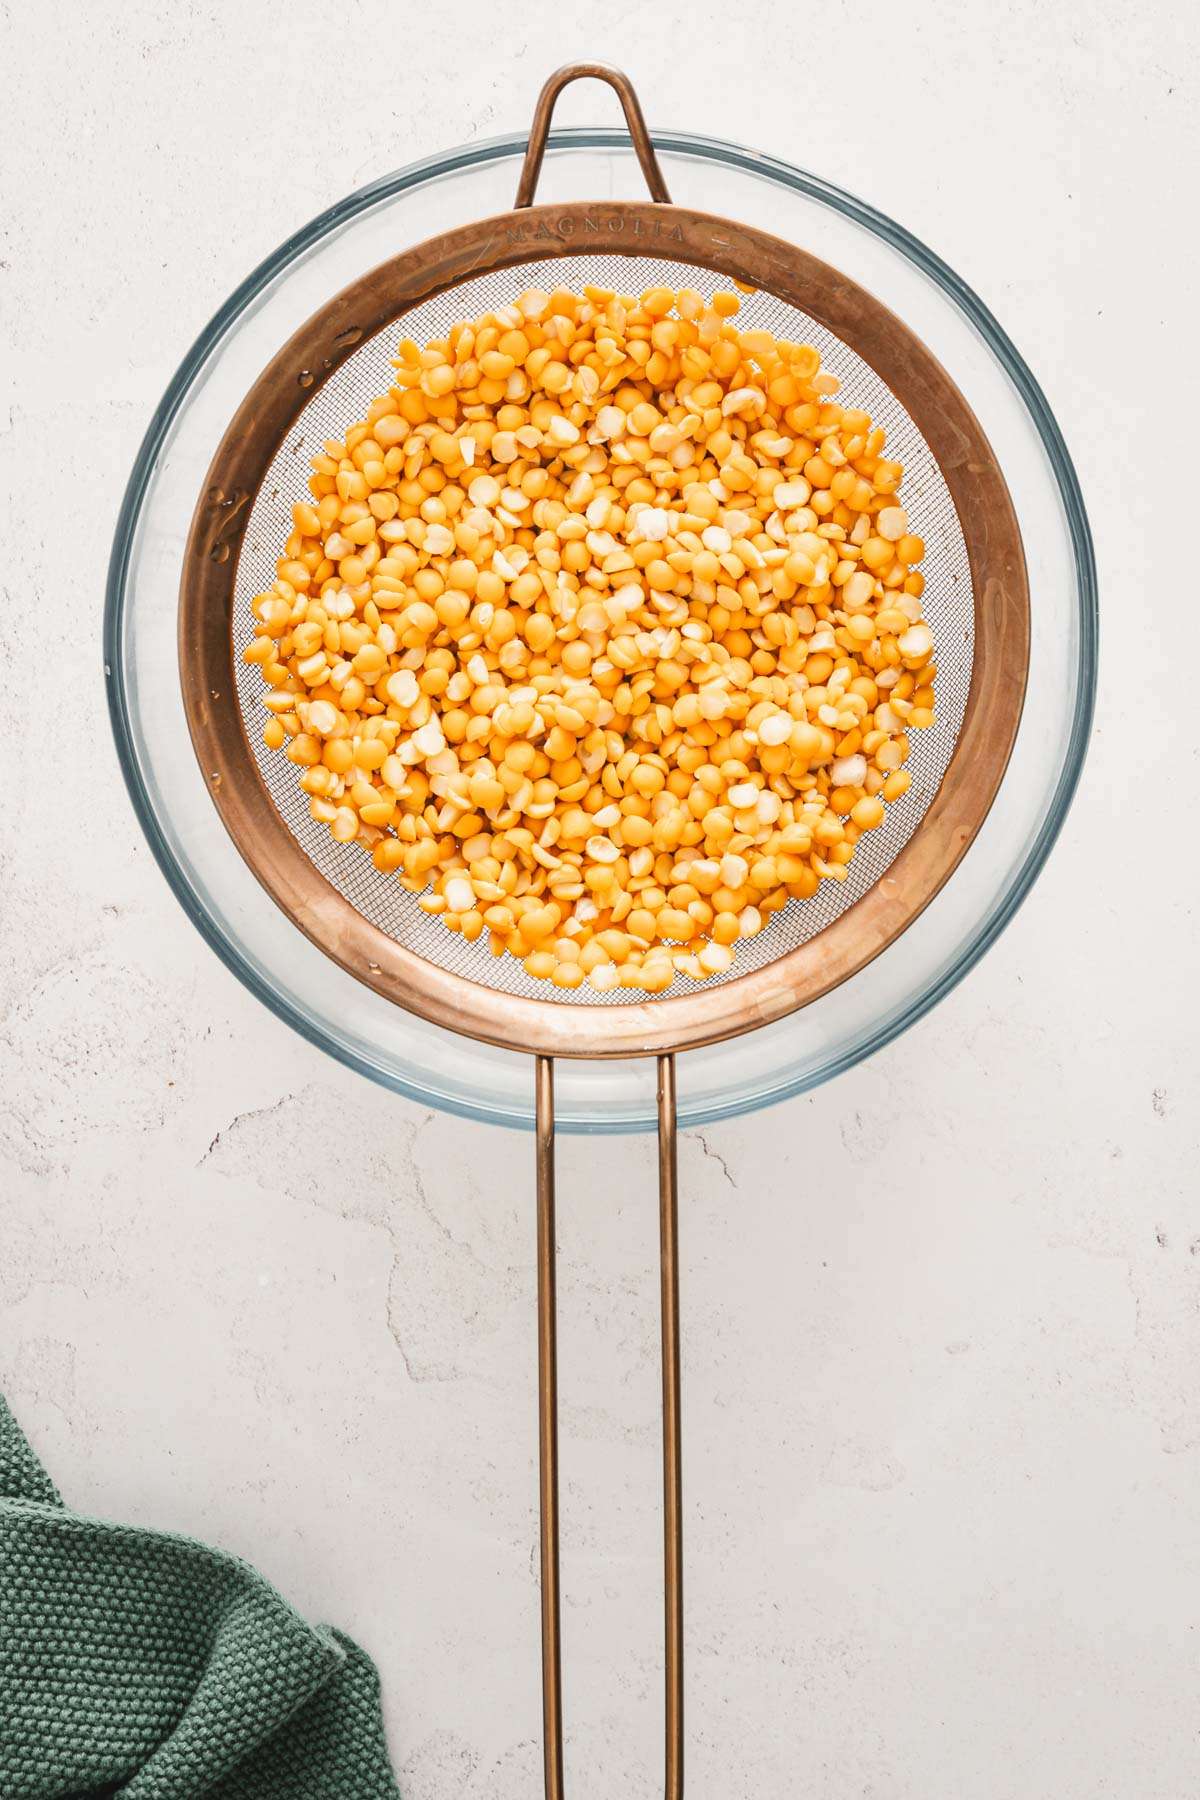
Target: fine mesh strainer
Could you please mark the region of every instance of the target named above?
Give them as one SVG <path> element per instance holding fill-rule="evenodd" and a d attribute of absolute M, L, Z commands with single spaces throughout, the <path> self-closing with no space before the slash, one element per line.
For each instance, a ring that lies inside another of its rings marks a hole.
<path fill-rule="evenodd" d="M 665 1793 L 674 1800 L 684 1791 L 675 1052 L 746 1032 L 803 1006 L 853 975 L 904 931 L 948 879 L 982 824 L 1000 784 L 1019 723 L 1029 661 L 1029 591 L 1019 530 L 1003 477 L 974 413 L 938 361 L 893 313 L 836 270 L 763 231 L 671 204 L 634 92 L 620 72 L 591 63 L 558 71 L 539 96 L 514 211 L 454 230 L 400 254 L 344 289 L 300 328 L 253 385 L 221 441 L 193 518 L 180 584 L 179 647 L 184 703 L 196 753 L 225 826 L 254 874 L 295 925 L 341 966 L 391 1001 L 463 1036 L 534 1054 L 536 1060 L 542 1625 L 545 1785 L 548 1800 L 563 1794 L 559 1626 L 553 1058 L 657 1056 L 662 1294 L 667 1749 Z M 847 399 L 887 429 L 889 454 L 904 465 L 902 501 L 926 547 L 924 613 L 935 637 L 937 724 L 914 736 L 909 792 L 860 843 L 848 879 L 774 915 L 731 972 L 697 990 L 681 975 L 665 993 L 639 1000 L 533 982 L 516 961 L 449 933 L 356 846 L 338 844 L 310 816 L 295 766 L 262 746 L 261 674 L 240 657 L 255 628 L 249 602 L 272 581 L 295 501 L 306 496 L 310 459 L 391 384 L 396 341 L 441 338 L 455 321 L 506 305 L 527 285 L 602 285 L 637 294 L 654 285 L 692 286 L 706 296 L 733 280 L 751 289 L 738 323 L 816 345 Z M 605 79 L 618 93 L 652 201 L 532 205 L 552 111 L 561 88 L 581 75 Z"/>

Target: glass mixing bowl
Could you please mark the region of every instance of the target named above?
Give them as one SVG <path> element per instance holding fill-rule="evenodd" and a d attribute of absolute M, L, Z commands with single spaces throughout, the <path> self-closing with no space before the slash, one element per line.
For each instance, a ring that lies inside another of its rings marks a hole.
<path fill-rule="evenodd" d="M 418 1101 L 494 1123 L 533 1124 L 532 1059 L 449 1034 L 394 1007 L 322 955 L 277 908 L 244 864 L 214 809 L 191 745 L 180 696 L 175 635 L 181 557 L 196 500 L 216 446 L 241 398 L 293 330 L 346 283 L 403 248 L 454 226 L 511 209 L 526 139 L 513 137 L 474 145 L 412 165 L 349 196 L 290 238 L 239 286 L 192 348 L 164 395 L 141 447 L 122 505 L 110 564 L 104 630 L 105 671 L 114 735 L 132 802 L 161 868 L 188 915 L 226 965 L 282 1019 L 346 1064 Z M 764 228 L 836 266 L 891 307 L 930 347 L 974 408 L 1005 472 L 1024 538 L 1032 595 L 1031 661 L 1025 711 L 1007 776 L 982 830 L 949 883 L 907 932 L 857 975 L 788 1019 L 678 1059 L 679 1124 L 687 1126 L 745 1112 L 810 1088 L 860 1060 L 920 1017 L 971 968 L 1019 907 L 1057 835 L 1078 780 L 1094 706 L 1097 631 L 1094 559 L 1078 482 L 1056 423 L 1034 378 L 989 310 L 943 262 L 895 223 L 845 192 L 789 165 L 713 139 L 655 132 L 654 141 L 673 201 Z M 655 1128 L 654 1061 L 580 1062 L 557 1063 L 558 1128 L 596 1132 Z M 552 133 L 538 191 L 539 201 L 644 197 L 642 177 L 624 132 L 586 129 Z"/>

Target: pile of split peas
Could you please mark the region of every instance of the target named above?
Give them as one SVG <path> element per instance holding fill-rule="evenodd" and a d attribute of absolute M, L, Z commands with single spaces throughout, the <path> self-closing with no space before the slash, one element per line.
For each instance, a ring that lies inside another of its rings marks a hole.
<path fill-rule="evenodd" d="M 908 787 L 908 732 L 934 722 L 933 637 L 921 614 L 923 546 L 897 497 L 902 473 L 866 412 L 842 407 L 814 348 L 736 326 L 738 295 L 655 288 L 634 299 L 589 286 L 582 293 L 533 291 L 427 345 L 399 344 L 394 386 L 312 464 L 312 502 L 298 505 L 273 587 L 252 602 L 258 633 L 244 655 L 263 669 L 266 743 L 296 764 L 313 813 L 338 842 L 359 844 L 452 931 L 519 958 L 530 976 L 567 988 L 665 990 L 680 973 L 696 982 L 726 971 L 774 910 L 845 878 L 858 841 Z"/>

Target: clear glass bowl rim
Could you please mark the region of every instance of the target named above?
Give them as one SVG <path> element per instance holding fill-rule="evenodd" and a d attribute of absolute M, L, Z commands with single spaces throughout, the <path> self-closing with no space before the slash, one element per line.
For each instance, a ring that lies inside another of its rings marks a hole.
<path fill-rule="evenodd" d="M 1062 501 L 1074 559 L 1079 636 L 1078 682 L 1063 765 L 1042 824 L 1022 861 L 958 959 L 899 1016 L 886 1019 L 874 1034 L 760 1095 L 694 1109 L 686 1123 L 705 1124 L 800 1094 L 856 1065 L 921 1019 L 971 970 L 1015 915 L 1039 874 L 1062 827 L 1080 779 L 1094 716 L 1098 665 L 1098 599 L 1094 548 L 1078 478 L 1057 422 L 1036 379 L 1009 336 L 977 294 L 927 245 L 871 205 L 825 179 L 768 155 L 699 134 L 655 130 L 650 135 L 658 151 L 717 163 L 778 183 L 842 214 L 886 242 L 942 290 L 992 351 L 1019 396 L 1044 447 Z M 413 187 L 487 163 L 524 156 L 526 136 L 506 135 L 463 146 L 409 164 L 349 193 L 293 234 L 251 272 L 217 311 L 183 359 L 149 422 L 122 499 L 108 568 L 103 625 L 103 653 L 110 718 L 122 774 L 139 823 L 166 881 L 197 930 L 230 971 L 272 1012 L 308 1040 L 346 1065 L 419 1103 L 430 1104 L 427 1092 L 332 1041 L 289 996 L 268 983 L 197 902 L 163 835 L 137 760 L 121 648 L 126 585 L 140 511 L 157 457 L 196 377 L 231 326 L 277 276 L 330 232 L 369 208 Z M 547 155 L 574 149 L 633 150 L 627 134 L 618 128 L 554 129 L 547 139 Z M 491 1110 L 442 1101 L 447 1110 L 495 1123 Z M 592 1131 L 640 1129 L 622 1119 L 587 1126 Z"/>

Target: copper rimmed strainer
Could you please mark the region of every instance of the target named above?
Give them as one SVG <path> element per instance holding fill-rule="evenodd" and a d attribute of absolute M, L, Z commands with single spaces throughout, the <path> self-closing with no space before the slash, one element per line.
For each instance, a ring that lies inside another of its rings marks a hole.
<path fill-rule="evenodd" d="M 553 1058 L 657 1056 L 662 1287 L 667 1735 L 665 1793 L 674 1800 L 684 1791 L 678 1281 L 674 1055 L 779 1019 L 846 980 L 898 937 L 947 881 L 982 824 L 1003 777 L 1018 726 L 1029 663 L 1029 589 L 1017 520 L 994 454 L 964 397 L 920 339 L 869 293 L 800 248 L 733 221 L 672 205 L 634 92 L 621 73 L 593 63 L 559 70 L 539 96 L 514 210 L 449 232 L 396 256 L 345 288 L 300 328 L 254 383 L 222 439 L 197 506 L 185 554 L 179 606 L 179 650 L 185 708 L 196 752 L 221 818 L 252 872 L 297 927 L 347 971 L 398 1005 L 452 1031 L 536 1057 L 542 1621 L 545 1789 L 549 1800 L 563 1795 L 559 1619 Z M 637 294 L 655 285 L 690 286 L 706 296 L 733 280 L 751 288 L 737 323 L 815 345 L 846 399 L 886 429 L 889 455 L 904 465 L 902 497 L 913 530 L 925 540 L 923 613 L 935 637 L 937 721 L 913 739 L 910 790 L 859 845 L 847 879 L 775 914 L 729 972 L 697 990 L 681 975 L 665 993 L 630 1003 L 617 993 L 550 989 L 528 977 L 519 963 L 449 933 L 357 846 L 338 844 L 310 816 L 295 766 L 262 745 L 262 677 L 240 655 L 256 630 L 249 603 L 272 582 L 295 502 L 307 498 L 310 460 L 391 385 L 396 341 L 441 339 L 455 322 L 508 305 L 525 287 L 599 285 Z M 652 200 L 533 205 L 552 109 L 562 87 L 579 76 L 597 76 L 617 90 Z"/>

